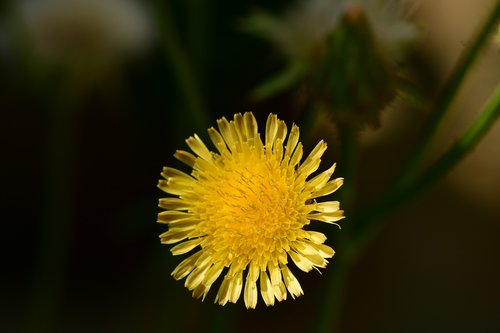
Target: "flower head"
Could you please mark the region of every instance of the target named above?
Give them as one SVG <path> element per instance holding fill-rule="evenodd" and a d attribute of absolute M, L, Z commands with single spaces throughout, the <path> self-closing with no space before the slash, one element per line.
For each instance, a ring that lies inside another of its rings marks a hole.
<path fill-rule="evenodd" d="M 336 165 L 308 180 L 308 176 L 317 170 L 327 146 L 322 140 L 301 164 L 303 149 L 299 139 L 299 129 L 294 124 L 288 136 L 286 124 L 271 113 L 267 120 L 264 143 L 259 134 L 256 120 L 252 113 L 235 114 L 233 122 L 223 118 L 218 120 L 219 132 L 212 127 L 207 131 L 218 152 L 211 152 L 196 134 L 185 141 L 195 154 L 179 150 L 173 156 L 193 168 L 191 175 L 169 167 L 164 167 L 158 187 L 165 192 L 179 197 L 160 199 L 159 206 L 166 210 L 158 214 L 158 222 L 168 224 L 169 230 L 159 236 L 163 244 L 179 243 L 170 250 L 175 255 L 180 255 L 196 249 L 197 251 L 179 264 L 171 274 L 178 280 L 185 278 L 185 286 L 192 291 L 195 298 L 205 297 L 213 284 L 226 268 L 225 275 L 217 293 L 216 300 L 219 304 L 236 303 L 242 291 L 246 308 L 255 308 L 258 297 L 258 287 L 266 306 L 274 305 L 275 299 L 281 301 L 286 299 L 288 291 L 293 298 L 303 294 L 300 284 L 288 267 L 290 258 L 298 268 L 306 272 L 319 267 L 326 268 L 327 258 L 334 256 L 334 250 L 323 243 L 327 239 L 323 233 L 303 229 L 312 220 L 334 223 L 344 217 L 337 201 L 316 202 L 316 198 L 330 194 L 342 186 L 342 178 L 330 180 Z"/>

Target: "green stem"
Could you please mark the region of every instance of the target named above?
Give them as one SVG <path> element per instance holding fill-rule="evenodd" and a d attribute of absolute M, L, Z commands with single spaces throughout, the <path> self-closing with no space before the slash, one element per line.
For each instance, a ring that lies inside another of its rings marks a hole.
<path fill-rule="evenodd" d="M 465 157 L 467 153 L 470 153 L 473 149 L 485 135 L 500 115 L 500 85 L 498 85 L 479 116 L 471 125 L 461 138 L 429 168 L 409 186 L 407 186 L 396 192 L 378 205 L 366 215 L 359 218 L 365 226 L 355 238 L 355 241 L 350 244 L 350 250 L 355 253 L 364 247 L 364 245 L 374 237 L 383 226 L 383 223 L 367 223 L 377 219 L 385 215 L 397 207 L 420 193 L 447 173 Z"/>
<path fill-rule="evenodd" d="M 165 49 L 169 56 L 172 68 L 176 76 L 183 94 L 190 113 L 189 119 L 184 119 L 192 122 L 193 126 L 196 130 L 205 130 L 208 123 L 206 112 L 202 100 L 202 96 L 197 83 L 193 68 L 190 62 L 187 54 L 181 44 L 178 38 L 178 34 L 175 28 L 173 17 L 168 1 L 156 0 L 157 10 L 160 16 L 159 20 L 162 40 Z"/>
<path fill-rule="evenodd" d="M 419 193 L 451 170 L 465 155 L 471 151 L 490 129 L 500 114 L 500 85 L 497 85 L 496 89 L 480 115 L 472 124 L 461 138 L 435 163 L 420 177 L 417 180 L 414 185 L 402 194 L 410 198 Z"/>
<path fill-rule="evenodd" d="M 424 156 L 427 151 L 430 144 L 437 132 L 452 104 L 467 73 L 478 57 L 480 51 L 489 38 L 491 32 L 500 19 L 500 0 L 498 0 L 475 39 L 465 53 L 463 53 L 450 77 L 444 87 L 434 104 L 432 112 L 427 126 L 422 134 L 422 139 L 403 170 L 398 180 L 396 187 L 403 187 L 409 184 L 412 180 L 423 159 Z"/>
<path fill-rule="evenodd" d="M 485 21 L 482 28 L 475 39 L 466 52 L 462 55 L 453 72 L 434 104 L 433 111 L 427 127 L 424 131 L 421 141 L 411 156 L 412 156 L 403 168 L 396 184 L 386 195 L 382 200 L 372 207 L 367 213 L 360 216 L 352 223 L 358 227 L 357 240 L 351 244 L 350 249 L 355 253 L 361 251 L 359 243 L 363 244 L 370 241 L 379 231 L 383 226 L 383 224 L 375 224 L 374 221 L 386 215 L 393 209 L 413 196 L 417 194 L 430 184 L 428 182 L 437 179 L 439 167 L 435 165 L 422 177 L 416 180 L 416 172 L 419 167 L 428 148 L 459 90 L 460 86 L 464 79 L 468 71 L 478 56 L 479 52 L 488 39 L 489 35 L 500 16 L 500 0 L 496 3 L 489 16 Z M 439 163 L 443 163 L 441 158 Z M 411 188 L 415 187 L 415 191 Z"/>
<path fill-rule="evenodd" d="M 296 62 L 265 81 L 256 88 L 250 93 L 250 97 L 252 101 L 262 101 L 280 93 L 290 88 L 303 77 L 305 70 L 305 65 L 301 63 Z"/>

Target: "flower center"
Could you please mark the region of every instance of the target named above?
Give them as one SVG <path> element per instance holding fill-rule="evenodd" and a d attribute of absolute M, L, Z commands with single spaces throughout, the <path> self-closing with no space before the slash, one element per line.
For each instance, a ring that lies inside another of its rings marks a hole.
<path fill-rule="evenodd" d="M 230 159 L 221 157 L 219 161 L 223 166 L 216 173 L 211 172 L 210 178 L 200 180 L 200 187 L 206 189 L 203 198 L 197 207 L 197 212 L 200 216 L 202 222 L 198 225 L 198 230 L 205 235 L 205 241 L 201 246 L 213 249 L 216 257 L 218 252 L 223 260 L 233 260 L 238 256 L 243 266 L 252 260 L 267 262 L 266 258 L 272 254 L 277 254 L 286 250 L 288 243 L 296 239 L 296 234 L 307 221 L 306 217 L 300 218 L 300 210 L 305 204 L 294 190 L 294 177 L 287 177 L 287 167 L 282 167 L 276 158 L 260 157 L 254 154 L 235 155 Z"/>

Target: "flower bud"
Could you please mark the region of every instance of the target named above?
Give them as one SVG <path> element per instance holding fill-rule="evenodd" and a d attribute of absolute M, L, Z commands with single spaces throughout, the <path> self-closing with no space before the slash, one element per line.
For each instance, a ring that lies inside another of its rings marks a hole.
<path fill-rule="evenodd" d="M 376 40 L 372 28 L 362 7 L 355 5 L 350 5 L 345 9 L 337 29 L 329 36 L 325 53 L 315 72 L 314 81 L 314 86 L 319 95 L 318 97 L 328 105 L 339 123 L 348 122 L 356 126 L 367 124 L 377 125 L 379 112 L 396 94 L 395 81 L 396 74 Z"/>

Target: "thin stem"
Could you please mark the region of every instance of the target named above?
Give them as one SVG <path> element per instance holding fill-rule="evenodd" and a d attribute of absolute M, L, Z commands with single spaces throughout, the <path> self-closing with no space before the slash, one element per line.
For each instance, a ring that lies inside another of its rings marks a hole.
<path fill-rule="evenodd" d="M 491 12 L 490 16 L 486 19 L 476 38 L 469 48 L 461 57 L 443 90 L 435 102 L 429 123 L 422 136 L 422 140 L 414 152 L 412 152 L 410 159 L 403 168 L 396 184 L 386 195 L 383 199 L 372 207 L 367 213 L 360 216 L 352 223 L 358 226 L 357 241 L 353 242 L 350 247 L 353 252 L 359 252 L 361 246 L 356 243 L 365 243 L 372 239 L 384 225 L 375 225 L 374 221 L 387 214 L 393 209 L 413 196 L 430 184 L 419 184 L 423 178 L 416 179 L 415 174 L 421 163 L 424 155 L 450 107 L 459 90 L 460 86 L 464 79 L 468 71 L 478 56 L 479 52 L 488 39 L 489 35 L 500 16 L 500 0 L 495 5 Z M 429 181 L 435 181 L 436 177 L 427 176 Z M 416 188 L 419 187 L 418 191 L 408 190 L 413 188 L 412 183 Z M 431 170 L 438 170 L 435 165 Z"/>
<path fill-rule="evenodd" d="M 168 1 L 157 0 L 156 3 L 158 12 L 161 16 L 159 21 L 160 25 L 161 35 L 164 47 L 169 56 L 173 70 L 175 74 L 184 95 L 185 101 L 190 112 L 190 120 L 196 130 L 202 130 L 206 129 L 208 122 L 205 109 L 202 100 L 202 95 L 199 90 L 193 68 L 190 62 L 187 54 L 179 41 L 178 34 L 175 28 L 170 6 Z"/>
<path fill-rule="evenodd" d="M 427 126 L 422 134 L 422 139 L 414 152 L 412 152 L 411 157 L 405 166 L 398 180 L 396 187 L 403 187 L 410 183 L 421 163 L 425 154 L 428 150 L 430 144 L 437 132 L 452 104 L 467 73 L 478 57 L 480 51 L 489 38 L 491 32 L 500 19 L 500 0 L 496 3 L 489 16 L 485 21 L 477 36 L 465 53 L 463 53 L 450 77 L 444 87 L 434 104 L 432 112 Z"/>
<path fill-rule="evenodd" d="M 417 179 L 413 186 L 403 193 L 410 198 L 419 193 L 447 173 L 468 153 L 469 153 L 484 136 L 495 122 L 500 114 L 500 85 L 497 85 L 496 89 L 480 115 L 472 124 L 461 138 L 435 163 L 429 168 L 427 172 Z"/>
<path fill-rule="evenodd" d="M 428 169 L 409 186 L 407 186 L 396 192 L 378 205 L 366 215 L 359 218 L 366 225 L 355 238 L 355 241 L 350 245 L 350 249 L 355 252 L 364 247 L 364 244 L 373 238 L 383 226 L 381 223 L 376 224 L 367 222 L 373 221 L 385 215 L 394 209 L 420 193 L 447 173 L 465 157 L 479 142 L 483 138 L 500 115 L 500 85 L 497 86 L 491 97 L 478 117 L 459 140 Z"/>

